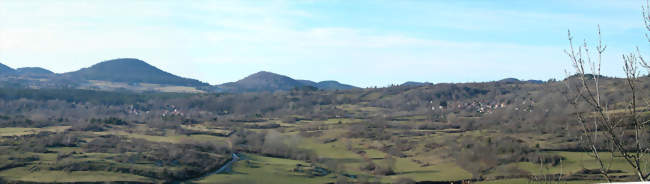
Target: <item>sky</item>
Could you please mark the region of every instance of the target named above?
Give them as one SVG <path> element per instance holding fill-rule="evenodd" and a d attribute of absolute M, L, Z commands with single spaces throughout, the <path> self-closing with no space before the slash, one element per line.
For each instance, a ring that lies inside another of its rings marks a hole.
<path fill-rule="evenodd" d="M 268 71 L 296 78 L 316 81 L 333 80 L 362 87 L 383 86 L 411 81 L 440 83 L 447 82 L 471 82 L 492 81 L 510 77 L 541 80 L 565 78 L 565 71 L 573 71 L 564 50 L 568 48 L 567 31 L 571 30 L 576 41 L 593 43 L 597 40 L 596 27 L 600 24 L 607 49 L 603 63 L 603 75 L 622 76 L 621 54 L 633 51 L 638 45 L 643 55 L 650 50 L 644 31 L 641 10 L 642 0 L 399 0 L 321 0 L 207 1 L 203 0 L 183 1 L 147 0 L 67 0 L 51 1 L 29 0 L 0 0 L 0 62 L 13 68 L 39 66 L 60 73 L 74 71 L 102 61 L 118 58 L 137 58 L 168 72 L 214 84 L 235 81 L 258 71 Z"/>

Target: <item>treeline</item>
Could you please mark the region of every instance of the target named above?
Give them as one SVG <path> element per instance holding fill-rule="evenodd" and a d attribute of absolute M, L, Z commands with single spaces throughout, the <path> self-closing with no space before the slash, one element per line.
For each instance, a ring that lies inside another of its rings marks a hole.
<path fill-rule="evenodd" d="M 252 122 L 269 118 L 280 119 L 287 123 L 295 123 L 298 119 L 323 120 L 340 117 L 372 120 L 377 117 L 387 117 L 387 119 L 399 119 L 404 116 L 423 115 L 428 122 L 447 122 L 448 124 L 423 125 L 420 129 L 455 127 L 467 130 L 491 128 L 499 128 L 508 132 L 532 132 L 545 133 L 575 131 L 571 114 L 580 110 L 566 105 L 566 86 L 563 81 L 555 82 L 551 81 L 542 84 L 519 82 L 510 83 L 496 82 L 485 83 L 439 84 L 416 87 L 410 86 L 397 86 L 382 88 L 342 91 L 319 91 L 298 89 L 286 92 L 233 94 L 195 94 L 108 92 L 71 89 L 34 89 L 0 88 L 0 127 L 42 127 L 50 125 L 83 125 L 91 129 L 99 124 L 91 119 L 103 119 L 115 117 L 130 123 L 140 122 L 161 128 L 170 128 L 179 123 L 213 122 L 217 124 L 232 122 Z M 609 104 L 611 109 L 622 109 L 626 104 L 616 104 L 628 97 L 622 87 L 623 83 L 622 79 L 606 78 L 601 81 L 602 91 L 602 99 Z M 649 90 L 650 80 L 646 77 L 640 81 L 640 91 Z M 380 111 L 356 111 L 365 107 L 372 107 Z M 642 98 L 647 97 L 648 93 L 642 93 Z M 346 105 L 357 108 L 341 108 Z"/>

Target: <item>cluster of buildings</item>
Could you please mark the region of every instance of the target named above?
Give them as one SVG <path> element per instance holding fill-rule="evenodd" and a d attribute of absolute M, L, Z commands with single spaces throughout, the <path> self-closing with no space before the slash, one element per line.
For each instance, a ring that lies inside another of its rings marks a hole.
<path fill-rule="evenodd" d="M 162 117 L 171 116 L 184 116 L 185 114 L 178 109 L 175 105 L 166 105 L 164 111 L 163 109 Z"/>
<path fill-rule="evenodd" d="M 503 109 L 510 106 L 515 106 L 514 109 L 516 111 L 521 111 L 532 112 L 533 106 L 536 102 L 532 99 L 527 99 L 522 101 L 520 105 L 512 103 L 500 102 L 494 102 L 496 101 L 488 102 L 475 101 L 469 102 L 460 102 L 456 103 L 444 102 L 440 103 L 438 106 L 434 105 L 430 106 L 432 111 L 446 111 L 453 110 L 470 111 L 474 111 L 480 113 L 485 113 L 489 114 L 494 112 L 499 109 Z M 432 104 L 435 102 L 431 101 L 428 103 Z"/>

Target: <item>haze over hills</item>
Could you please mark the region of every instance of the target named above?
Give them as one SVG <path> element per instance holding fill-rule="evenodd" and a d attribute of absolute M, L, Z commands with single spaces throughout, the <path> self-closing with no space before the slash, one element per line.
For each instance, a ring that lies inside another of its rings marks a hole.
<path fill-rule="evenodd" d="M 17 74 L 30 75 L 54 75 L 55 73 L 49 70 L 39 67 L 22 67 L 24 68 L 19 68 L 15 70 L 16 75 Z"/>
<path fill-rule="evenodd" d="M 421 82 L 410 81 L 406 82 L 400 85 L 403 86 L 420 86 L 429 85 L 433 85 L 433 83 L 427 82 Z"/>
<path fill-rule="evenodd" d="M 345 90 L 351 89 L 355 89 L 359 88 L 351 85 L 349 85 L 340 83 L 337 81 L 327 80 L 329 81 L 323 81 L 316 83 L 315 87 L 319 88 L 317 89 L 330 90 Z"/>
<path fill-rule="evenodd" d="M 60 74 L 56 74 L 46 69 L 39 67 L 27 67 L 15 69 L 0 63 L 0 74 L 5 74 L 13 77 L 0 79 L 1 85 L 15 87 L 19 86 L 36 88 L 64 87 L 72 87 L 85 89 L 104 90 L 152 91 L 173 92 L 220 92 L 235 93 L 289 91 L 297 88 L 312 87 L 321 90 L 342 90 L 359 89 L 357 87 L 331 80 L 316 82 L 309 80 L 301 80 L 266 71 L 261 71 L 250 75 L 240 80 L 217 85 L 211 85 L 195 79 L 181 77 L 164 71 L 141 60 L 132 58 L 120 58 L 101 62 L 87 68 L 83 68 L 77 71 Z M 530 80 L 524 81 L 514 78 L 507 78 L 495 82 L 506 83 L 517 83 L 522 82 L 539 84 L 544 82 L 539 80 Z M 433 85 L 433 83 L 408 81 L 400 86 L 416 86 Z"/>
<path fill-rule="evenodd" d="M 541 80 L 520 80 L 516 78 L 507 78 L 503 79 L 496 82 L 507 83 L 513 83 L 526 82 L 528 83 L 541 84 L 545 82 Z"/>
<path fill-rule="evenodd" d="M 147 83 L 184 86 L 209 86 L 209 84 L 193 79 L 183 78 L 161 70 L 139 59 L 127 58 L 115 59 L 102 62 L 94 65 L 88 68 L 84 68 L 77 71 L 63 74 L 70 77 L 87 80 L 97 80 L 114 82 L 135 83 Z"/>
<path fill-rule="evenodd" d="M 77 71 L 59 74 L 40 67 L 27 67 L 15 69 L 5 65 L 0 64 L 0 74 L 7 74 L 7 76 L 0 79 L 2 85 L 13 87 L 48 88 L 59 86 L 98 90 L 160 91 L 169 92 L 227 92 L 231 93 L 272 91 L 285 91 L 308 86 L 323 90 L 337 90 L 356 89 L 357 87 L 333 81 L 314 82 L 309 80 L 296 80 L 286 76 L 264 71 L 253 74 L 241 80 L 212 86 L 199 80 L 181 77 L 164 71 L 141 60 L 132 58 L 120 58 L 101 62 L 87 68 L 83 68 Z"/>
<path fill-rule="evenodd" d="M 195 79 L 181 77 L 164 71 L 141 60 L 133 58 L 122 58 L 104 61 L 91 66 L 72 72 L 57 74 L 49 70 L 39 67 L 26 67 L 15 69 L 0 63 L 0 71 L 5 77 L 0 78 L 0 86 L 15 87 L 46 88 L 59 87 L 114 91 L 119 90 L 135 91 L 188 92 L 218 92 L 235 93 L 289 91 L 297 88 L 312 87 L 321 90 L 341 90 L 360 89 L 358 87 L 331 80 L 316 82 L 309 80 L 294 79 L 287 76 L 266 71 L 261 71 L 250 75 L 240 80 L 217 85 L 211 85 Z M 521 80 L 514 78 L 507 78 L 495 82 L 506 83 L 517 83 L 521 82 L 538 84 L 544 82 L 539 80 Z M 433 85 L 433 83 L 408 81 L 400 86 L 416 86 Z"/>
<path fill-rule="evenodd" d="M 3 74 L 10 73 L 16 70 L 14 70 L 14 69 L 1 63 L 0 64 L 0 74 Z"/>
<path fill-rule="evenodd" d="M 353 86 L 344 84 L 334 81 L 315 82 L 307 80 L 297 80 L 286 76 L 265 71 L 261 71 L 254 74 L 250 75 L 245 78 L 235 82 L 226 83 L 216 86 L 218 91 L 227 92 L 246 92 L 277 91 L 285 91 L 307 86 L 312 86 L 324 90 L 338 90 L 353 89 L 358 88 Z"/>

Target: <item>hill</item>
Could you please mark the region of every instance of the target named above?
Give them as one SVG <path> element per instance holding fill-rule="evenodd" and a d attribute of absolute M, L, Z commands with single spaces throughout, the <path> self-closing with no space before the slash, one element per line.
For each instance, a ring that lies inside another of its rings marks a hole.
<path fill-rule="evenodd" d="M 97 80 L 113 82 L 136 83 L 147 83 L 167 85 L 186 86 L 208 86 L 209 84 L 193 79 L 183 78 L 161 70 L 139 59 L 127 58 L 117 59 L 105 61 L 94 65 L 88 68 L 84 68 L 74 72 L 65 73 L 64 75 L 79 79 L 90 80 Z"/>
<path fill-rule="evenodd" d="M 344 90 L 353 89 L 357 89 L 359 88 L 351 85 L 349 85 L 340 83 L 336 81 L 331 81 L 331 80 L 329 81 L 323 81 L 316 83 L 315 87 L 319 89 L 326 90 Z"/>
<path fill-rule="evenodd" d="M 51 71 L 40 67 L 22 67 L 24 68 L 19 68 L 15 70 L 16 75 L 17 74 L 28 75 L 51 75 L 55 73 Z"/>
<path fill-rule="evenodd" d="M 506 78 L 498 81 L 496 82 L 500 83 L 506 83 L 510 84 L 517 83 L 529 83 L 538 84 L 542 84 L 545 82 L 541 80 L 520 80 L 516 78 Z"/>
<path fill-rule="evenodd" d="M 418 86 L 433 85 L 433 83 L 427 82 L 419 82 L 410 81 L 406 82 L 400 85 L 403 86 Z"/>
<path fill-rule="evenodd" d="M 235 82 L 231 82 L 216 86 L 218 91 L 235 93 L 246 92 L 263 92 L 286 91 L 301 87 L 310 86 L 325 90 L 334 90 L 353 89 L 358 87 L 339 83 L 335 81 L 325 81 L 317 83 L 309 80 L 297 80 L 287 76 L 265 71 L 261 71 Z"/>
<path fill-rule="evenodd" d="M 16 70 L 14 70 L 14 69 L 1 63 L 0 64 L 0 74 L 3 74 L 10 73 Z"/>
<path fill-rule="evenodd" d="M 228 92 L 246 92 L 277 91 L 285 91 L 293 89 L 299 87 L 305 86 L 309 82 L 295 80 L 291 78 L 286 76 L 264 71 L 262 71 L 248 76 L 243 79 L 239 80 L 235 82 L 226 83 L 218 86 L 221 91 Z"/>
<path fill-rule="evenodd" d="M 518 79 L 516 78 L 507 78 L 503 79 L 496 82 L 503 83 L 517 83 L 522 82 Z"/>

